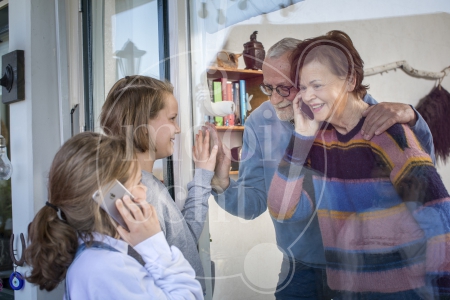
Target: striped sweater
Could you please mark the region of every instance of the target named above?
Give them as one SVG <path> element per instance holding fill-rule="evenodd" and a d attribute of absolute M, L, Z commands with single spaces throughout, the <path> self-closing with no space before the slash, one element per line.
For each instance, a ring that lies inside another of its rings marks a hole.
<path fill-rule="evenodd" d="M 362 138 L 360 132 L 364 118 L 346 135 L 340 134 L 330 125 L 321 129 L 315 137 L 305 137 L 294 133 L 272 182 L 268 197 L 269 210 L 273 218 L 288 221 L 310 219 L 317 213 L 325 252 L 328 283 L 331 289 L 342 291 L 392 293 L 420 288 L 426 286 L 432 286 L 435 293 L 450 294 L 450 198 L 428 154 L 424 152 L 412 131 L 407 126 L 396 124 L 386 132 L 367 141 Z"/>

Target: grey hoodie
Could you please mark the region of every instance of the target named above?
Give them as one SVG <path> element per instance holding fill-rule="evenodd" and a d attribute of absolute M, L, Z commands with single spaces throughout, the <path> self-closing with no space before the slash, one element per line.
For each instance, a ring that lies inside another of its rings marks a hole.
<path fill-rule="evenodd" d="M 214 174 L 213 172 L 202 169 L 196 169 L 193 180 L 187 184 L 187 196 L 184 207 L 181 211 L 173 200 L 164 184 L 151 173 L 142 170 L 142 182 L 147 188 L 147 201 L 155 207 L 157 212 L 160 224 L 169 245 L 178 247 L 195 271 L 197 279 L 201 283 L 203 290 L 205 290 L 204 273 L 197 247 L 198 240 L 203 229 L 208 210 L 208 200 L 211 193 L 211 180 Z"/>

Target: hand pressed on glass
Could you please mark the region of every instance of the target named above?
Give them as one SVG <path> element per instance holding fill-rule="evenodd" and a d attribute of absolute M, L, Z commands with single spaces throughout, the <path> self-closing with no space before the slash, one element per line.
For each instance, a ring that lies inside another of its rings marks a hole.
<path fill-rule="evenodd" d="M 229 173 L 231 166 L 231 153 L 229 148 L 223 144 L 221 140 L 218 135 L 217 131 L 214 125 L 210 123 L 206 122 L 204 127 L 203 125 L 204 130 L 209 132 L 211 142 L 218 146 L 218 150 L 216 158 L 216 163 L 214 171 L 215 173 L 211 182 L 211 187 L 218 192 L 222 192 L 224 190 L 229 186 L 230 182 L 229 177 Z"/>
<path fill-rule="evenodd" d="M 204 170 L 214 171 L 215 166 L 216 162 L 216 158 L 218 151 L 218 147 L 217 143 L 212 140 L 210 142 L 210 137 L 209 130 L 199 130 L 195 137 L 195 140 L 193 150 L 193 157 L 195 164 L 195 168 L 206 169 Z"/>

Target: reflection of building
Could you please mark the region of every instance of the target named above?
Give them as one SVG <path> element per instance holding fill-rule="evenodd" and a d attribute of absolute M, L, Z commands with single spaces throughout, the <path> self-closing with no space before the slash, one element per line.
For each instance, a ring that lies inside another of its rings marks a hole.
<path fill-rule="evenodd" d="M 122 49 L 118 51 L 114 54 L 117 59 L 117 67 L 118 73 L 117 78 L 122 78 L 128 75 L 140 74 L 141 56 L 145 55 L 146 51 L 138 49 L 134 43 L 130 40 L 127 40 Z"/>

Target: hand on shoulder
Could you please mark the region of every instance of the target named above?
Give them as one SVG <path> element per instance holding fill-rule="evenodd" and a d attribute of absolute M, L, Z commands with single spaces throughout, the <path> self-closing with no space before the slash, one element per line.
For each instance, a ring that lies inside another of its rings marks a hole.
<path fill-rule="evenodd" d="M 417 117 L 410 105 L 399 103 L 382 102 L 372 106 L 363 112 L 363 117 L 367 117 L 360 132 L 366 140 L 370 140 L 375 135 L 379 135 L 384 132 L 396 123 L 407 124 L 411 127 L 415 125 Z"/>

